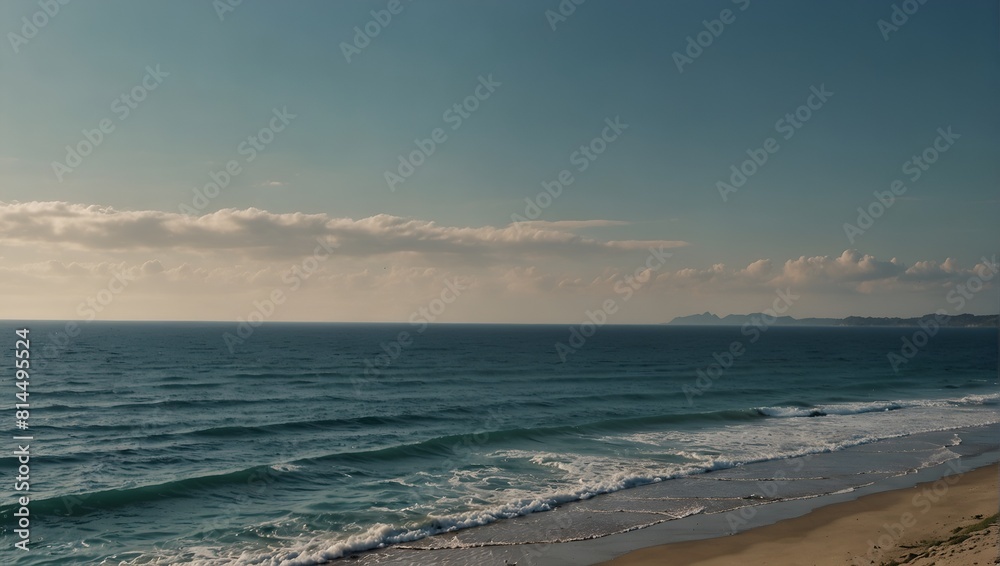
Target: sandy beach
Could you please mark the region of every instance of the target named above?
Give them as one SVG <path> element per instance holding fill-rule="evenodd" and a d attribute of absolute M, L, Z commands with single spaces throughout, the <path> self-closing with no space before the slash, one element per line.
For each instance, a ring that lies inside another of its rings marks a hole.
<path fill-rule="evenodd" d="M 764 565 L 866 565 L 972 566 L 999 564 L 1000 541 L 996 519 L 1000 501 L 997 465 L 993 465 L 903 489 L 868 495 L 855 500 L 820 508 L 806 515 L 726 537 L 661 545 L 632 552 L 604 564 L 611 566 L 681 565 L 726 566 L 733 564 Z"/>

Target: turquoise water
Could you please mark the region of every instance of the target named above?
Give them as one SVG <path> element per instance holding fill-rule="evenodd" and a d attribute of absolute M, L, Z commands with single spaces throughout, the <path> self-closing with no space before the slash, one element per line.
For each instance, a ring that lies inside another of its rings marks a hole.
<path fill-rule="evenodd" d="M 997 329 L 943 329 L 896 374 L 887 359 L 915 329 L 770 327 L 756 342 L 738 328 L 605 326 L 563 364 L 553 345 L 569 337 L 565 326 L 436 325 L 421 332 L 412 325 L 336 324 L 266 324 L 231 353 L 221 337 L 234 325 L 209 323 L 91 323 L 65 345 L 54 337 L 65 323 L 30 323 L 34 368 L 31 387 L 31 552 L 12 551 L 15 493 L 10 486 L 0 500 L 5 564 L 312 564 L 388 544 L 427 545 L 427 535 L 493 523 L 511 543 L 535 541 L 539 529 L 517 531 L 514 518 L 646 484 L 678 489 L 705 470 L 741 470 L 811 453 L 851 454 L 877 440 L 998 423 Z M 898 459 L 866 472 L 875 477 L 946 461 L 954 452 L 945 447 Z M 709 511 L 726 487 L 687 494 L 667 518 Z M 619 516 L 560 540 L 598 536 L 624 530 Z M 746 349 L 727 369 L 713 366 L 735 340 Z M 14 386 L 10 375 L 3 375 L 3 406 L 13 422 Z M 4 450 L 0 471 L 12 487 L 17 461 Z M 10 336 L 6 357 L 12 358 L 15 327 L 5 322 L 0 336 Z M 412 345 L 391 344 L 401 331 L 411 332 Z M 838 487 L 801 484 L 798 490 L 822 492 Z"/>

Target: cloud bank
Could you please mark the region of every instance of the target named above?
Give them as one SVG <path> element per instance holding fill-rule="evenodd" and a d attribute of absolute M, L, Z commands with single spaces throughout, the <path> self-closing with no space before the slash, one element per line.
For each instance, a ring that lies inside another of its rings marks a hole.
<path fill-rule="evenodd" d="M 286 213 L 278 214 L 256 209 L 225 209 L 199 216 L 159 211 L 123 211 L 108 207 L 57 202 L 29 202 L 25 203 L 0 203 L 0 234 L 10 243 L 45 243 L 91 250 L 133 250 L 224 251 L 269 258 L 303 256 L 312 252 L 318 239 L 337 249 L 337 256 L 364 257 L 405 252 L 425 254 L 450 254 L 503 257 L 512 255 L 556 255 L 570 258 L 649 248 L 674 248 L 688 245 L 682 241 L 654 240 L 602 241 L 573 234 L 571 229 L 603 224 L 608 221 L 591 221 L 498 227 L 463 227 L 441 226 L 433 222 L 381 214 L 362 219 L 336 218 L 323 214 Z"/>
<path fill-rule="evenodd" d="M 759 303 L 777 288 L 790 288 L 805 296 L 799 316 L 841 316 L 851 314 L 916 315 L 946 306 L 944 298 L 950 287 L 996 270 L 994 257 L 964 267 L 953 259 L 922 259 L 909 265 L 897 258 L 881 258 L 855 250 L 793 258 L 750 258 L 742 264 L 705 263 L 712 253 L 681 240 L 615 240 L 581 236 L 576 230 L 599 231 L 625 223 L 610 220 L 540 221 L 500 227 L 446 226 L 430 221 L 381 214 L 361 219 L 339 218 L 325 214 L 273 213 L 256 209 L 226 209 L 196 217 L 161 211 L 125 211 L 102 206 L 53 202 L 0 203 L 0 290 L 9 300 L 0 309 L 0 318 L 75 318 L 80 302 L 95 296 L 119 277 L 130 283 L 100 315 L 106 318 L 231 320 L 246 315 L 247 307 L 279 288 L 292 296 L 275 320 L 407 320 L 411 309 L 435 298 L 449 281 L 461 280 L 468 290 L 449 312 L 447 321 L 574 322 L 585 309 L 619 293 L 623 281 L 642 280 L 619 322 L 662 322 L 678 315 L 714 309 L 722 313 L 760 310 Z M 659 269 L 648 269 L 645 261 L 652 248 L 660 254 L 674 252 Z M 985 298 L 967 308 L 986 313 L 996 307 Z M 331 252 L 314 257 L 319 241 Z M 984 278 L 984 288 L 995 289 L 995 280 Z"/>

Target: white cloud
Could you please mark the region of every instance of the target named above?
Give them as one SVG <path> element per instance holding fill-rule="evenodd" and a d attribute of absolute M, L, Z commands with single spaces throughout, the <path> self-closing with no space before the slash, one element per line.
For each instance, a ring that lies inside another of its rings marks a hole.
<path fill-rule="evenodd" d="M 246 314 L 247 306 L 281 288 L 294 296 L 276 317 L 283 320 L 406 320 L 411 310 L 438 295 L 446 281 L 460 278 L 469 289 L 449 314 L 450 320 L 545 322 L 575 320 L 584 309 L 619 295 L 615 287 L 628 277 L 645 279 L 645 256 L 649 247 L 679 248 L 687 244 L 680 241 L 611 240 L 581 237 L 572 230 L 622 224 L 616 221 L 594 220 L 525 223 L 518 227 L 458 227 L 382 214 L 362 219 L 336 218 L 323 214 L 276 214 L 254 209 L 220 211 L 198 217 L 155 211 L 121 211 L 104 207 L 51 202 L 0 203 L 0 240 L 5 246 L 0 268 L 0 291 L 9 299 L 0 318 L 46 316 L 60 318 L 74 317 L 78 303 L 108 285 L 109 280 L 123 274 L 131 283 L 103 317 L 136 318 L 229 319 Z M 850 305 L 888 303 L 904 292 L 922 313 L 941 307 L 948 287 L 987 270 L 983 263 L 963 268 L 954 258 L 921 260 L 908 265 L 895 258 L 883 259 L 851 249 L 838 254 L 754 259 L 745 264 L 692 266 L 690 255 L 677 253 L 637 291 L 621 321 L 657 321 L 707 308 L 755 309 L 760 297 L 785 286 L 809 295 L 818 315 L 831 314 L 822 309 L 847 309 L 839 314 L 867 314 L 871 310 Z M 315 270 L 294 293 L 286 278 L 315 251 L 317 237 L 335 246 L 333 255 L 316 263 Z"/>
<path fill-rule="evenodd" d="M 886 279 L 902 274 L 906 269 L 896 257 L 888 261 L 877 260 L 874 256 L 860 253 L 856 250 L 846 250 L 839 257 L 822 256 L 804 257 L 786 261 L 779 282 L 796 285 L 806 285 L 819 282 L 846 283 Z"/>
<path fill-rule="evenodd" d="M 268 180 L 255 185 L 262 188 L 281 188 L 287 186 L 288 184 L 287 182 L 275 180 Z"/>
<path fill-rule="evenodd" d="M 29 244 L 46 243 L 86 250 L 163 250 L 239 253 L 258 258 L 297 257 L 311 254 L 319 238 L 337 248 L 337 256 L 366 257 L 405 252 L 424 254 L 454 254 L 479 257 L 507 258 L 528 255 L 547 255 L 581 259 L 591 255 L 656 247 L 673 248 L 688 245 L 682 241 L 650 240 L 605 241 L 579 236 L 563 229 L 540 227 L 460 227 L 440 226 L 434 222 L 381 214 L 362 219 L 334 218 L 324 214 L 285 213 L 277 214 L 257 209 L 225 209 L 197 217 L 161 211 L 123 211 L 108 207 L 57 202 L 30 202 L 26 203 L 0 203 L 0 233 L 8 242 Z"/>
<path fill-rule="evenodd" d="M 518 225 L 523 228 L 533 228 L 543 230 L 547 229 L 552 230 L 563 230 L 570 231 L 582 228 L 617 226 L 628 225 L 631 223 L 623 221 L 595 219 L 593 220 L 571 220 L 549 221 L 536 220 L 517 223 L 511 225 Z"/>

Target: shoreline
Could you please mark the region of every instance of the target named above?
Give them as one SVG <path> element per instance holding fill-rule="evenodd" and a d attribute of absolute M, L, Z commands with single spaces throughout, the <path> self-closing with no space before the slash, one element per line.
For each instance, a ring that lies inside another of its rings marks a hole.
<path fill-rule="evenodd" d="M 992 511 L 981 513 L 986 517 L 996 514 L 1000 499 L 995 479 L 1000 458 L 1000 446 L 996 446 L 997 423 L 924 433 L 829 452 L 764 462 L 632 488 L 558 506 L 551 511 L 526 515 L 472 528 L 462 529 L 354 555 L 359 564 L 403 566 L 422 565 L 515 563 L 527 566 L 640 566 L 644 564 L 702 564 L 675 557 L 676 543 L 709 548 L 776 524 L 790 525 L 819 511 L 840 505 L 848 506 L 873 495 L 901 493 L 934 483 L 944 478 L 994 476 L 994 485 L 978 498 L 992 503 Z M 726 496 L 732 503 L 709 497 L 705 504 L 716 508 L 682 517 L 624 529 L 616 533 L 600 534 L 565 540 L 592 520 L 619 516 L 626 522 L 630 512 L 652 511 L 678 497 L 704 498 L 702 487 L 715 492 L 718 485 L 730 485 L 735 491 Z M 930 465 L 920 465 L 928 446 L 958 452 L 958 457 Z M 825 493 L 809 494 L 821 485 L 810 483 L 800 490 L 795 483 L 844 479 L 845 472 L 849 476 L 846 489 L 828 489 Z M 886 462 L 908 463 L 913 468 L 897 473 L 863 471 Z M 645 562 L 630 562 L 648 551 L 654 554 Z M 811 551 L 814 555 L 832 543 L 827 540 Z M 794 562 L 775 562 L 773 557 L 758 564 L 798 564 Z M 759 503 L 737 503 L 759 498 L 751 493 L 765 494 Z M 524 535 L 535 537 L 537 542 L 517 541 Z M 733 558 L 704 564 L 731 564 Z M 876 523 L 864 532 L 873 532 L 879 527 Z M 808 464 L 809 473 L 796 473 Z M 801 564 L 828 564 L 813 560 Z M 829 564 L 852 564 L 844 561 Z"/>
<path fill-rule="evenodd" d="M 635 550 L 599 565 L 604 566 L 644 566 L 664 563 L 715 566 L 734 564 L 842 565 L 847 564 L 863 566 L 885 564 L 990 565 L 999 560 L 997 514 L 1000 503 L 1000 478 L 997 464 L 990 464 L 959 474 L 953 474 L 907 487 L 865 495 L 853 500 L 821 506 L 804 515 L 757 527 L 729 536 L 664 544 Z M 992 517 L 992 525 L 985 524 Z"/>

